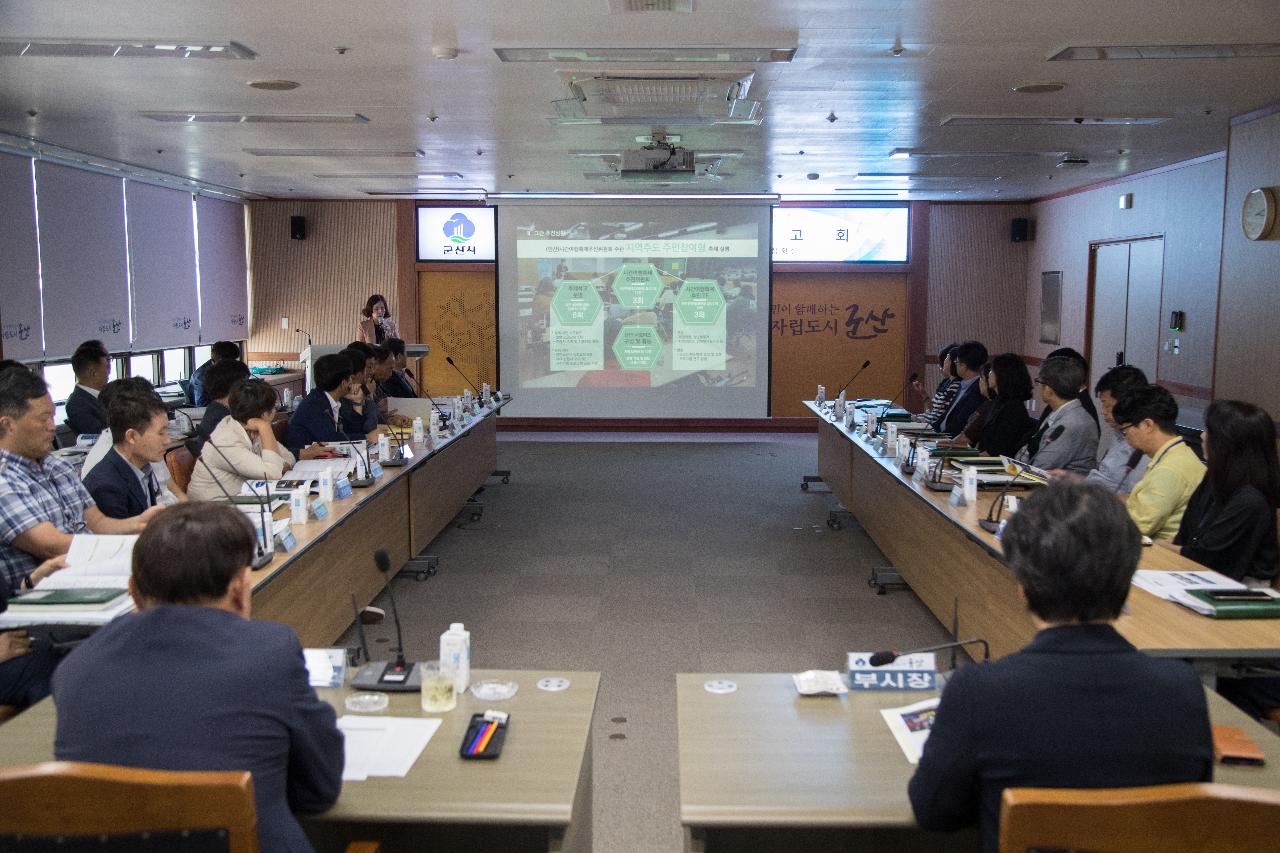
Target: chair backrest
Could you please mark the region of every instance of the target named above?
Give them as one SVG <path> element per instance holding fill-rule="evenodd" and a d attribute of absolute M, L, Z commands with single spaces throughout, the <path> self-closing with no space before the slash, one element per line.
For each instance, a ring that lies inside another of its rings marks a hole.
<path fill-rule="evenodd" d="M 252 776 L 248 771 L 210 772 L 162 771 L 73 762 L 51 762 L 0 769 L 0 801 L 6 805 L 0 812 L 0 834 L 21 834 L 25 836 L 95 836 L 211 830 L 225 832 L 225 849 L 230 853 L 258 853 L 258 845 Z"/>
<path fill-rule="evenodd" d="M 169 450 L 165 456 L 165 461 L 174 484 L 185 493 L 188 489 L 195 466 L 196 460 L 189 449 L 184 445 Z"/>
<path fill-rule="evenodd" d="M 1250 853 L 1274 848 L 1280 819 L 1280 791 L 1231 785 L 1191 783 L 1144 787 L 1105 789 L 1060 789 L 1010 788 L 1003 791 L 999 853 L 1023 853 L 1035 849 L 1065 849 L 1111 853 Z"/>
<path fill-rule="evenodd" d="M 284 445 L 289 426 L 290 418 L 289 413 L 277 413 L 273 419 L 271 424 L 273 433 L 278 443 Z"/>

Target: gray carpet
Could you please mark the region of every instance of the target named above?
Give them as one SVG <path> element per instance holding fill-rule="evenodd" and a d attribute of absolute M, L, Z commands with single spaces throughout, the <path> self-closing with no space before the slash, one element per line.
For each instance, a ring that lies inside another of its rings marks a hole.
<path fill-rule="evenodd" d="M 452 621 L 464 621 L 472 634 L 474 668 L 559 668 L 603 673 L 594 726 L 594 847 L 603 853 L 680 851 L 674 674 L 680 672 L 766 672 L 842 668 L 846 651 L 943 643 L 948 635 L 910 591 L 878 596 L 865 583 L 870 569 L 885 559 L 855 523 L 833 532 L 824 524 L 834 497 L 799 490 L 800 478 L 816 468 L 816 436 L 755 436 L 722 441 L 690 440 L 539 441 L 535 436 L 502 435 L 499 446 L 499 465 L 514 472 L 509 486 L 492 481 L 481 497 L 487 506 L 482 521 L 448 529 L 427 551 L 441 556 L 440 574 L 425 582 L 397 581 L 396 592 L 406 626 L 406 654 L 417 661 L 436 657 L 439 633 Z M 371 628 L 370 639 L 381 650 L 394 634 L 389 623 Z"/>

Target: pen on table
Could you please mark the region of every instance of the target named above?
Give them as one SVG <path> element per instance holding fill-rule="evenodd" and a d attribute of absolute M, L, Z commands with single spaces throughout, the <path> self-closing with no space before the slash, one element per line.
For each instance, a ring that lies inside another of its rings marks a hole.
<path fill-rule="evenodd" d="M 490 721 L 484 732 L 483 737 L 476 751 L 482 753 L 486 750 L 489 743 L 497 729 L 499 724 L 497 721 Z"/>

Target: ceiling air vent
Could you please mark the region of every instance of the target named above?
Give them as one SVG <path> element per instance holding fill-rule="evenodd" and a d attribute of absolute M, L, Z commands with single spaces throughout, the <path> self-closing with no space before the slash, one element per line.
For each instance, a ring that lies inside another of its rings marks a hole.
<path fill-rule="evenodd" d="M 312 148 L 242 148 L 243 153 L 261 157 L 307 157 L 349 159 L 382 158 L 404 158 L 425 157 L 425 153 L 419 149 L 334 149 Z"/>
<path fill-rule="evenodd" d="M 584 123 L 669 125 L 692 124 L 759 124 L 763 118 L 761 102 L 746 97 L 755 74 L 700 74 L 649 72 L 619 72 L 590 76 L 566 75 L 565 80 L 572 97 L 552 102 L 559 116 L 551 121 L 560 124 Z"/>
<path fill-rule="evenodd" d="M 610 12 L 614 14 L 629 13 L 661 12 L 692 13 L 694 4 L 692 0 L 609 0 Z"/>
<path fill-rule="evenodd" d="M 949 116 L 942 121 L 940 125 L 949 127 L 966 126 L 972 127 L 1017 125 L 1026 126 L 1148 126 L 1161 124 L 1169 120 L 1168 116 L 1127 117 L 1113 116 L 988 116 L 958 115 Z"/>
<path fill-rule="evenodd" d="M 0 56 L 82 58 L 131 58 L 228 59 L 251 60 L 257 56 L 253 51 L 238 42 L 205 43 L 177 40 L 144 39 L 138 40 L 117 40 L 62 38 L 2 38 L 0 42 Z"/>

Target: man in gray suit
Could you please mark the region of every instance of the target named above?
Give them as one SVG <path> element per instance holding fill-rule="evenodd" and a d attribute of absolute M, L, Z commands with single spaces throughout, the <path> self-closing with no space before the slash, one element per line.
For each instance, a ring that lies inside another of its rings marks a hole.
<path fill-rule="evenodd" d="M 57 708 L 56 758 L 169 770 L 251 770 L 262 851 L 312 851 L 310 844 L 291 812 L 320 812 L 332 805 L 340 792 L 344 739 L 335 724 L 335 713 L 310 687 L 298 639 L 290 628 L 278 623 L 249 620 L 254 532 L 246 517 L 233 507 L 187 502 L 160 512 L 135 543 L 130 590 L 139 612 L 115 619 L 70 654 L 54 674 L 53 694 Z"/>
<path fill-rule="evenodd" d="M 1098 425 L 1079 400 L 1079 390 L 1085 379 L 1083 367 L 1077 362 L 1067 358 L 1052 358 L 1044 361 L 1036 382 L 1043 402 L 1050 411 L 1038 430 L 1018 454 L 1018 459 L 1042 469 L 1061 469 L 1071 473 L 1085 475 L 1095 466 L 1099 437 Z"/>

